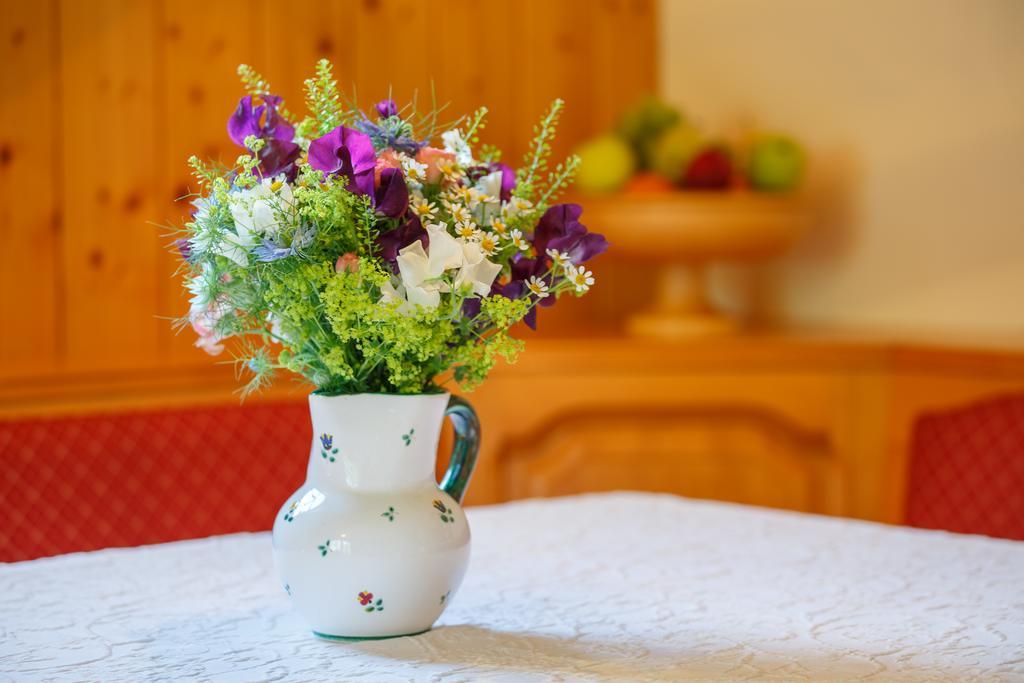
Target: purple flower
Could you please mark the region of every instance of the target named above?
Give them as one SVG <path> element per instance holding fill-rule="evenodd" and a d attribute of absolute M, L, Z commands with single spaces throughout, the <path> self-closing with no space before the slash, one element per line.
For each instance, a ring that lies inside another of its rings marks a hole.
<path fill-rule="evenodd" d="M 259 169 L 264 177 L 271 177 L 280 173 L 294 175 L 294 164 L 300 154 L 300 149 L 294 142 L 294 128 L 277 112 L 282 98 L 272 95 L 261 96 L 263 103 L 254 107 L 252 95 L 241 98 L 237 108 L 228 121 L 227 128 L 230 137 L 238 146 L 245 147 L 245 139 L 251 135 L 263 139 L 266 143 L 259 153 L 260 164 Z"/>
<path fill-rule="evenodd" d="M 398 108 L 394 100 L 389 98 L 389 99 L 382 100 L 375 105 L 377 111 L 381 118 L 386 118 L 398 115 Z"/>
<path fill-rule="evenodd" d="M 470 319 L 474 318 L 481 312 L 481 299 L 477 297 L 470 298 L 463 299 L 462 310 L 463 316 Z"/>
<path fill-rule="evenodd" d="M 369 136 L 356 130 L 343 126 L 339 126 L 332 131 L 310 143 L 308 157 L 310 166 L 329 175 L 338 174 L 345 176 L 348 180 L 348 189 L 357 194 L 372 196 L 374 188 L 374 176 L 376 160 L 373 145 Z"/>
<path fill-rule="evenodd" d="M 282 172 L 292 180 L 296 174 L 295 163 L 300 155 L 300 149 L 298 145 L 292 142 L 278 139 L 270 139 L 259 152 L 260 164 L 259 168 L 263 177 L 274 177 Z"/>
<path fill-rule="evenodd" d="M 295 251 L 291 247 L 287 247 L 265 237 L 261 244 L 255 247 L 253 251 L 257 261 L 267 263 L 279 260 L 294 255 Z"/>
<path fill-rule="evenodd" d="M 401 170 L 396 168 L 386 168 L 381 172 L 380 184 L 374 193 L 374 203 L 378 214 L 391 218 L 398 218 L 404 214 L 409 204 L 408 188 Z"/>
<path fill-rule="evenodd" d="M 228 131 L 231 138 L 238 145 L 244 147 L 245 138 L 251 135 L 267 140 L 274 139 L 290 142 L 294 139 L 294 128 L 276 111 L 282 100 L 279 96 L 265 95 L 261 97 L 263 104 L 257 106 L 253 106 L 253 97 L 249 95 L 240 99 L 238 106 L 228 122 Z"/>
<path fill-rule="evenodd" d="M 174 245 L 177 249 L 183 260 L 189 260 L 192 252 L 191 246 L 188 239 L 181 238 L 174 241 Z"/>
<path fill-rule="evenodd" d="M 290 247 L 268 238 L 263 238 L 262 243 L 253 249 L 257 261 L 268 263 L 292 256 L 300 255 L 301 250 L 309 246 L 315 237 L 317 231 L 314 224 L 306 224 L 298 228 L 292 237 Z"/>
<path fill-rule="evenodd" d="M 500 199 L 506 202 L 510 200 L 512 191 L 516 185 L 515 173 L 507 164 L 496 162 L 489 165 L 490 172 L 501 171 L 502 175 L 501 188 L 501 194 Z"/>
<path fill-rule="evenodd" d="M 425 248 L 429 245 L 427 233 L 420 221 L 419 217 L 414 215 L 399 227 L 379 235 L 376 242 L 381 247 L 381 256 L 394 267 L 396 263 L 399 250 L 419 239 Z"/>
<path fill-rule="evenodd" d="M 587 228 L 579 221 L 583 209 L 578 204 L 562 204 L 550 207 L 541 218 L 535 231 L 533 242 L 539 257 L 543 257 L 548 249 L 555 249 L 568 254 L 571 261 L 575 264 L 581 264 L 606 251 L 609 245 L 606 239 L 600 234 L 588 232 Z"/>
<path fill-rule="evenodd" d="M 366 117 L 352 124 L 358 131 L 369 136 L 376 150 L 383 150 L 389 148 L 415 156 L 419 150 L 426 146 L 428 141 L 418 141 L 408 136 L 395 131 L 393 126 L 380 125 L 371 121 Z"/>
<path fill-rule="evenodd" d="M 333 442 L 333 436 L 325 433 L 320 435 L 320 439 L 323 449 L 327 450 L 332 448 Z"/>

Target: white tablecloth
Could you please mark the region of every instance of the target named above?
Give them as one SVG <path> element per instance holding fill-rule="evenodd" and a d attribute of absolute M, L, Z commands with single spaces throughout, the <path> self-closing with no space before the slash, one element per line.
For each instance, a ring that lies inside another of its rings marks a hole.
<path fill-rule="evenodd" d="M 244 534 L 133 549 L 116 549 L 0 566 L 0 671 L 13 680 L 163 681 L 184 680 L 546 681 L 551 680 L 1024 680 L 1024 543 L 905 529 L 646 494 L 606 494 L 469 509 L 475 547 L 467 579 L 435 630 L 417 637 L 349 644 L 316 640 L 293 613 L 273 571 L 269 535 Z"/>

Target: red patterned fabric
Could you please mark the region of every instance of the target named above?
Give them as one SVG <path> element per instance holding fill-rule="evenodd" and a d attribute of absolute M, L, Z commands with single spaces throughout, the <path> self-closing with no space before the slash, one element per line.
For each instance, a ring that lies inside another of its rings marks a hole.
<path fill-rule="evenodd" d="M 73 551 L 154 543 L 234 532 L 270 529 L 279 506 L 302 483 L 312 435 L 306 403 L 290 403 L 207 408 L 0 422 L 0 503 L 3 509 L 0 525 L 0 561 L 14 561 Z"/>
<path fill-rule="evenodd" d="M 906 522 L 912 526 L 1024 540 L 1024 396 L 1007 396 L 939 414 L 928 415 L 919 419 L 914 430 L 908 491 Z"/>

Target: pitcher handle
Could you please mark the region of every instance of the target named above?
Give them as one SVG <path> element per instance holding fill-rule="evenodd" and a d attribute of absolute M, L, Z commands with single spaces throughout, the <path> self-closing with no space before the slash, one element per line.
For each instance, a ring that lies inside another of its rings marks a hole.
<path fill-rule="evenodd" d="M 452 395 L 444 415 L 451 419 L 454 429 L 455 437 L 448 468 L 440 484 L 441 488 L 459 503 L 461 503 L 476 463 L 480 440 L 480 424 L 477 415 L 472 407 L 465 399 Z"/>

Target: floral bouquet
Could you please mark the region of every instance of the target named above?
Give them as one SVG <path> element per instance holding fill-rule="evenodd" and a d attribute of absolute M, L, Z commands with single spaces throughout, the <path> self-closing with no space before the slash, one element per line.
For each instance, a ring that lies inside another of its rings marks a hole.
<path fill-rule="evenodd" d="M 257 73 L 245 65 L 238 68 L 247 92 L 226 124 L 231 139 L 246 150 L 231 169 L 190 159 L 200 189 L 192 198 L 195 210 L 176 243 L 189 272 L 190 314 L 179 322 L 198 332 L 197 345 L 212 354 L 223 352 L 225 340 L 236 339 L 235 358 L 241 371 L 250 374 L 244 394 L 266 385 L 280 368 L 301 374 L 325 394 L 384 393 L 410 394 L 435 392 L 452 379 L 468 390 L 479 384 L 500 357 L 512 363 L 523 344 L 508 333 L 519 320 L 536 329 L 538 307 L 551 306 L 564 292 L 582 296 L 595 283 L 586 261 L 608 249 L 607 241 L 582 225 L 579 205 L 552 203 L 573 177 L 579 162 L 575 156 L 549 170 L 550 145 L 563 104 L 557 99 L 537 127 L 523 166 L 516 172 L 500 161 L 500 151 L 477 142 L 485 121 L 486 108 L 446 126 L 439 125 L 440 108 L 418 113 L 415 102 L 401 109 L 390 99 L 378 103 L 370 117 L 338 91 L 330 63 L 323 59 L 306 85 L 308 116 L 298 121 Z"/>

